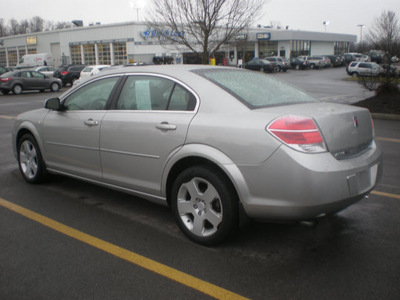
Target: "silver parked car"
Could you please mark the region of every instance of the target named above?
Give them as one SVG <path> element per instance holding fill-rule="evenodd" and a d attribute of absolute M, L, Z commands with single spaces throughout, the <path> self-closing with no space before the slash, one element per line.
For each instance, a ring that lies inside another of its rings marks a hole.
<path fill-rule="evenodd" d="M 24 113 L 17 118 L 13 132 L 13 148 L 23 178 L 30 183 L 40 183 L 51 173 L 66 175 L 130 193 L 146 199 L 170 205 L 177 222 L 184 233 L 195 242 L 206 245 L 213 245 L 222 241 L 236 230 L 241 212 L 254 219 L 286 221 L 294 221 L 315 218 L 341 210 L 361 199 L 373 189 L 381 176 L 382 154 L 374 139 L 374 128 L 368 110 L 362 108 L 321 102 L 294 88 L 263 73 L 231 68 L 193 65 L 171 66 L 121 67 L 101 72 L 82 84 L 71 89 L 60 97 L 47 100 L 45 108 Z"/>

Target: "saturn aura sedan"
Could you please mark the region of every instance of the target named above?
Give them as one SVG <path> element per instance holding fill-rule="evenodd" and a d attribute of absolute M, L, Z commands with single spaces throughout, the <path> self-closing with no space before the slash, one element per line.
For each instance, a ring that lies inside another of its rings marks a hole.
<path fill-rule="evenodd" d="M 258 220 L 291 221 L 308 220 L 337 212 L 360 200 L 374 188 L 381 176 L 382 154 L 374 139 L 374 129 L 369 111 L 362 108 L 331 103 L 323 103 L 294 88 L 263 73 L 231 68 L 193 65 L 158 66 L 120 67 L 101 72 L 57 98 L 48 99 L 44 108 L 23 113 L 16 119 L 13 131 L 13 149 L 23 178 L 30 183 L 43 182 L 51 174 L 61 174 L 122 191 L 153 201 L 169 205 L 180 229 L 192 240 L 202 245 L 216 245 L 232 235 L 238 227 L 240 215 Z"/>

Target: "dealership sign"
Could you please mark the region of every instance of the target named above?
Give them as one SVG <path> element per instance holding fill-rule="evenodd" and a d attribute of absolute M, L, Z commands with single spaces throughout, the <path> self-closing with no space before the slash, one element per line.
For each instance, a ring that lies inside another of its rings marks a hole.
<path fill-rule="evenodd" d="M 149 27 L 147 30 L 141 32 L 141 36 L 145 39 L 147 40 L 151 38 L 173 39 L 177 39 L 179 37 L 184 37 L 184 31 L 178 32 L 178 31 L 166 29 L 167 30 L 161 30 L 154 28 Z"/>
<path fill-rule="evenodd" d="M 270 40 L 271 38 L 271 33 L 257 33 L 256 35 L 256 39 L 259 40 Z"/>

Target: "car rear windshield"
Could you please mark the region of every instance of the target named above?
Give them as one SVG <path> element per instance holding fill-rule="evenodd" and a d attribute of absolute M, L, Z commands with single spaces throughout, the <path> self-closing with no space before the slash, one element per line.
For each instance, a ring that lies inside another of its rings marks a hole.
<path fill-rule="evenodd" d="M 225 90 L 242 102 L 251 109 L 263 108 L 273 106 L 293 104 L 313 102 L 317 102 L 319 101 L 304 92 L 285 83 L 269 75 L 259 72 L 236 69 L 231 70 L 227 69 L 219 69 L 195 70 L 194 72 L 207 79 Z"/>

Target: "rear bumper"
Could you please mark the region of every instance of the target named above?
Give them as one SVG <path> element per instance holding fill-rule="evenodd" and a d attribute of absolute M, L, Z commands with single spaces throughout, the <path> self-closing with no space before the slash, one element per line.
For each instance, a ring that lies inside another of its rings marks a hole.
<path fill-rule="evenodd" d="M 287 221 L 301 220 L 313 218 L 323 215 L 337 212 L 360 200 L 374 188 L 382 175 L 382 153 L 374 142 L 370 150 L 357 157 L 344 160 L 336 160 L 330 153 L 312 154 L 306 154 L 294 151 L 285 146 L 281 146 L 264 164 L 257 166 L 240 166 L 247 190 L 239 192 L 245 212 L 249 217 L 257 219 Z"/>

